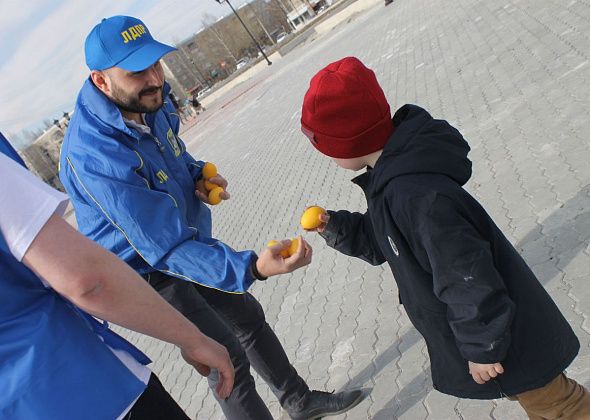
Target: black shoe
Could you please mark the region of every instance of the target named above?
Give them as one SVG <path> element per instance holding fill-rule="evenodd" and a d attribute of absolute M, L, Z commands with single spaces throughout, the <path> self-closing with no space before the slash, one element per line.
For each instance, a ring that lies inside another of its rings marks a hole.
<path fill-rule="evenodd" d="M 353 390 L 336 393 L 331 393 L 319 391 L 311 391 L 304 396 L 301 404 L 297 411 L 292 411 L 288 413 L 293 420 L 315 420 L 326 416 L 339 414 L 347 411 L 360 403 L 364 399 L 365 395 L 362 390 Z"/>

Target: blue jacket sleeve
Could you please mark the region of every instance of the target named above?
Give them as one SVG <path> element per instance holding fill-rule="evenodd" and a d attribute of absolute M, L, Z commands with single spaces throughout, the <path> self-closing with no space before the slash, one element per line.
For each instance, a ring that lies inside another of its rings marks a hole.
<path fill-rule="evenodd" d="M 153 268 L 174 276 L 228 292 L 243 293 L 250 287 L 254 280 L 250 271 L 250 266 L 256 254 L 252 251 L 237 252 L 227 245 L 215 239 L 204 236 L 195 228 L 187 225 L 173 197 L 169 194 L 151 189 L 148 181 L 129 168 L 138 163 L 130 161 L 135 154 L 127 155 L 119 153 L 110 155 L 108 164 L 104 164 L 91 156 L 85 155 L 76 159 L 70 154 L 67 158 L 66 176 L 71 179 L 78 193 L 86 197 L 87 202 L 96 207 L 104 216 L 125 238 L 131 247 Z"/>

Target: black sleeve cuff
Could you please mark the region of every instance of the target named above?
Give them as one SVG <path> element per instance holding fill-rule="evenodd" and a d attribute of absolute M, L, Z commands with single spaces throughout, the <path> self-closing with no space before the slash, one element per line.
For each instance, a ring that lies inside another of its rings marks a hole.
<path fill-rule="evenodd" d="M 268 279 L 268 277 L 266 277 L 260 274 L 256 266 L 256 263 L 258 259 L 258 256 L 255 256 L 252 261 L 251 265 L 250 266 L 250 270 L 252 275 L 255 279 L 263 281 Z"/>
<path fill-rule="evenodd" d="M 330 215 L 330 219 L 323 232 L 318 232 L 322 238 L 324 238 L 328 246 L 334 247 L 337 241 L 338 233 L 337 221 L 337 217 L 333 211 L 329 210 L 326 212 Z"/>

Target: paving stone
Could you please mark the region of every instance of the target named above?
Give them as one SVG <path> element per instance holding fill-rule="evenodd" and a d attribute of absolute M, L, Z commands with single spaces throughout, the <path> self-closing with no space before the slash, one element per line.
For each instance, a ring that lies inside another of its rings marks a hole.
<path fill-rule="evenodd" d="M 587 284 L 590 273 L 590 164 L 590 119 L 590 4 L 586 1 L 557 2 L 553 0 L 461 0 L 440 6 L 435 0 L 396 0 L 386 8 L 378 0 L 357 0 L 367 5 L 363 11 L 298 47 L 208 106 L 195 125 L 181 134 L 189 150 L 196 158 L 213 161 L 230 183 L 232 199 L 212 209 L 216 236 L 236 249 L 262 249 L 268 240 L 294 237 L 302 233 L 297 220 L 305 207 L 314 203 L 332 209 L 366 212 L 366 202 L 360 190 L 348 181 L 354 176 L 312 149 L 299 129 L 301 100 L 314 73 L 329 62 L 351 54 L 359 57 L 372 66 L 394 110 L 405 103 L 416 103 L 428 109 L 435 117 L 451 120 L 471 143 L 474 175 L 466 188 L 474 194 L 525 258 L 572 325 L 582 344 L 580 355 L 570 367 L 571 375 L 590 386 L 590 297 Z M 305 233 L 315 252 L 311 267 L 253 285 L 251 292 L 258 298 L 293 364 L 313 388 L 332 389 L 367 386 L 373 388 L 369 398 L 353 410 L 334 419 L 525 419 L 518 404 L 507 401 L 469 401 L 446 396 L 432 389 L 424 343 L 397 302 L 397 289 L 388 266 L 374 267 L 331 251 L 317 235 Z M 172 346 L 121 330 L 154 360 L 153 368 L 187 413 L 199 419 L 224 418 L 204 380 L 191 370 Z M 286 418 L 269 387 L 255 374 L 257 388 L 275 418 Z"/>

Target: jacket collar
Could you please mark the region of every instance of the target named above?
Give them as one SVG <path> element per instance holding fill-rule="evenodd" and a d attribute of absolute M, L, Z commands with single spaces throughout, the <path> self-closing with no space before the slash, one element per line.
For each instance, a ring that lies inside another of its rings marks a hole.
<path fill-rule="evenodd" d="M 351 181 L 352 182 L 357 185 L 367 194 L 369 193 L 371 181 L 372 168 L 368 167 L 367 168 L 366 172 L 363 173 L 353 178 Z"/>
<path fill-rule="evenodd" d="M 77 101 L 78 106 L 84 108 L 87 112 L 95 117 L 105 124 L 134 138 L 139 139 L 140 135 L 135 130 L 131 130 L 125 123 L 118 107 L 95 86 L 89 77 L 85 82 L 79 94 Z M 154 120 L 154 116 L 158 111 L 150 114 L 146 114 L 145 119 L 146 123 L 153 129 L 152 125 Z M 165 99 L 167 97 L 171 89 L 169 84 L 165 81 L 163 89 Z"/>

